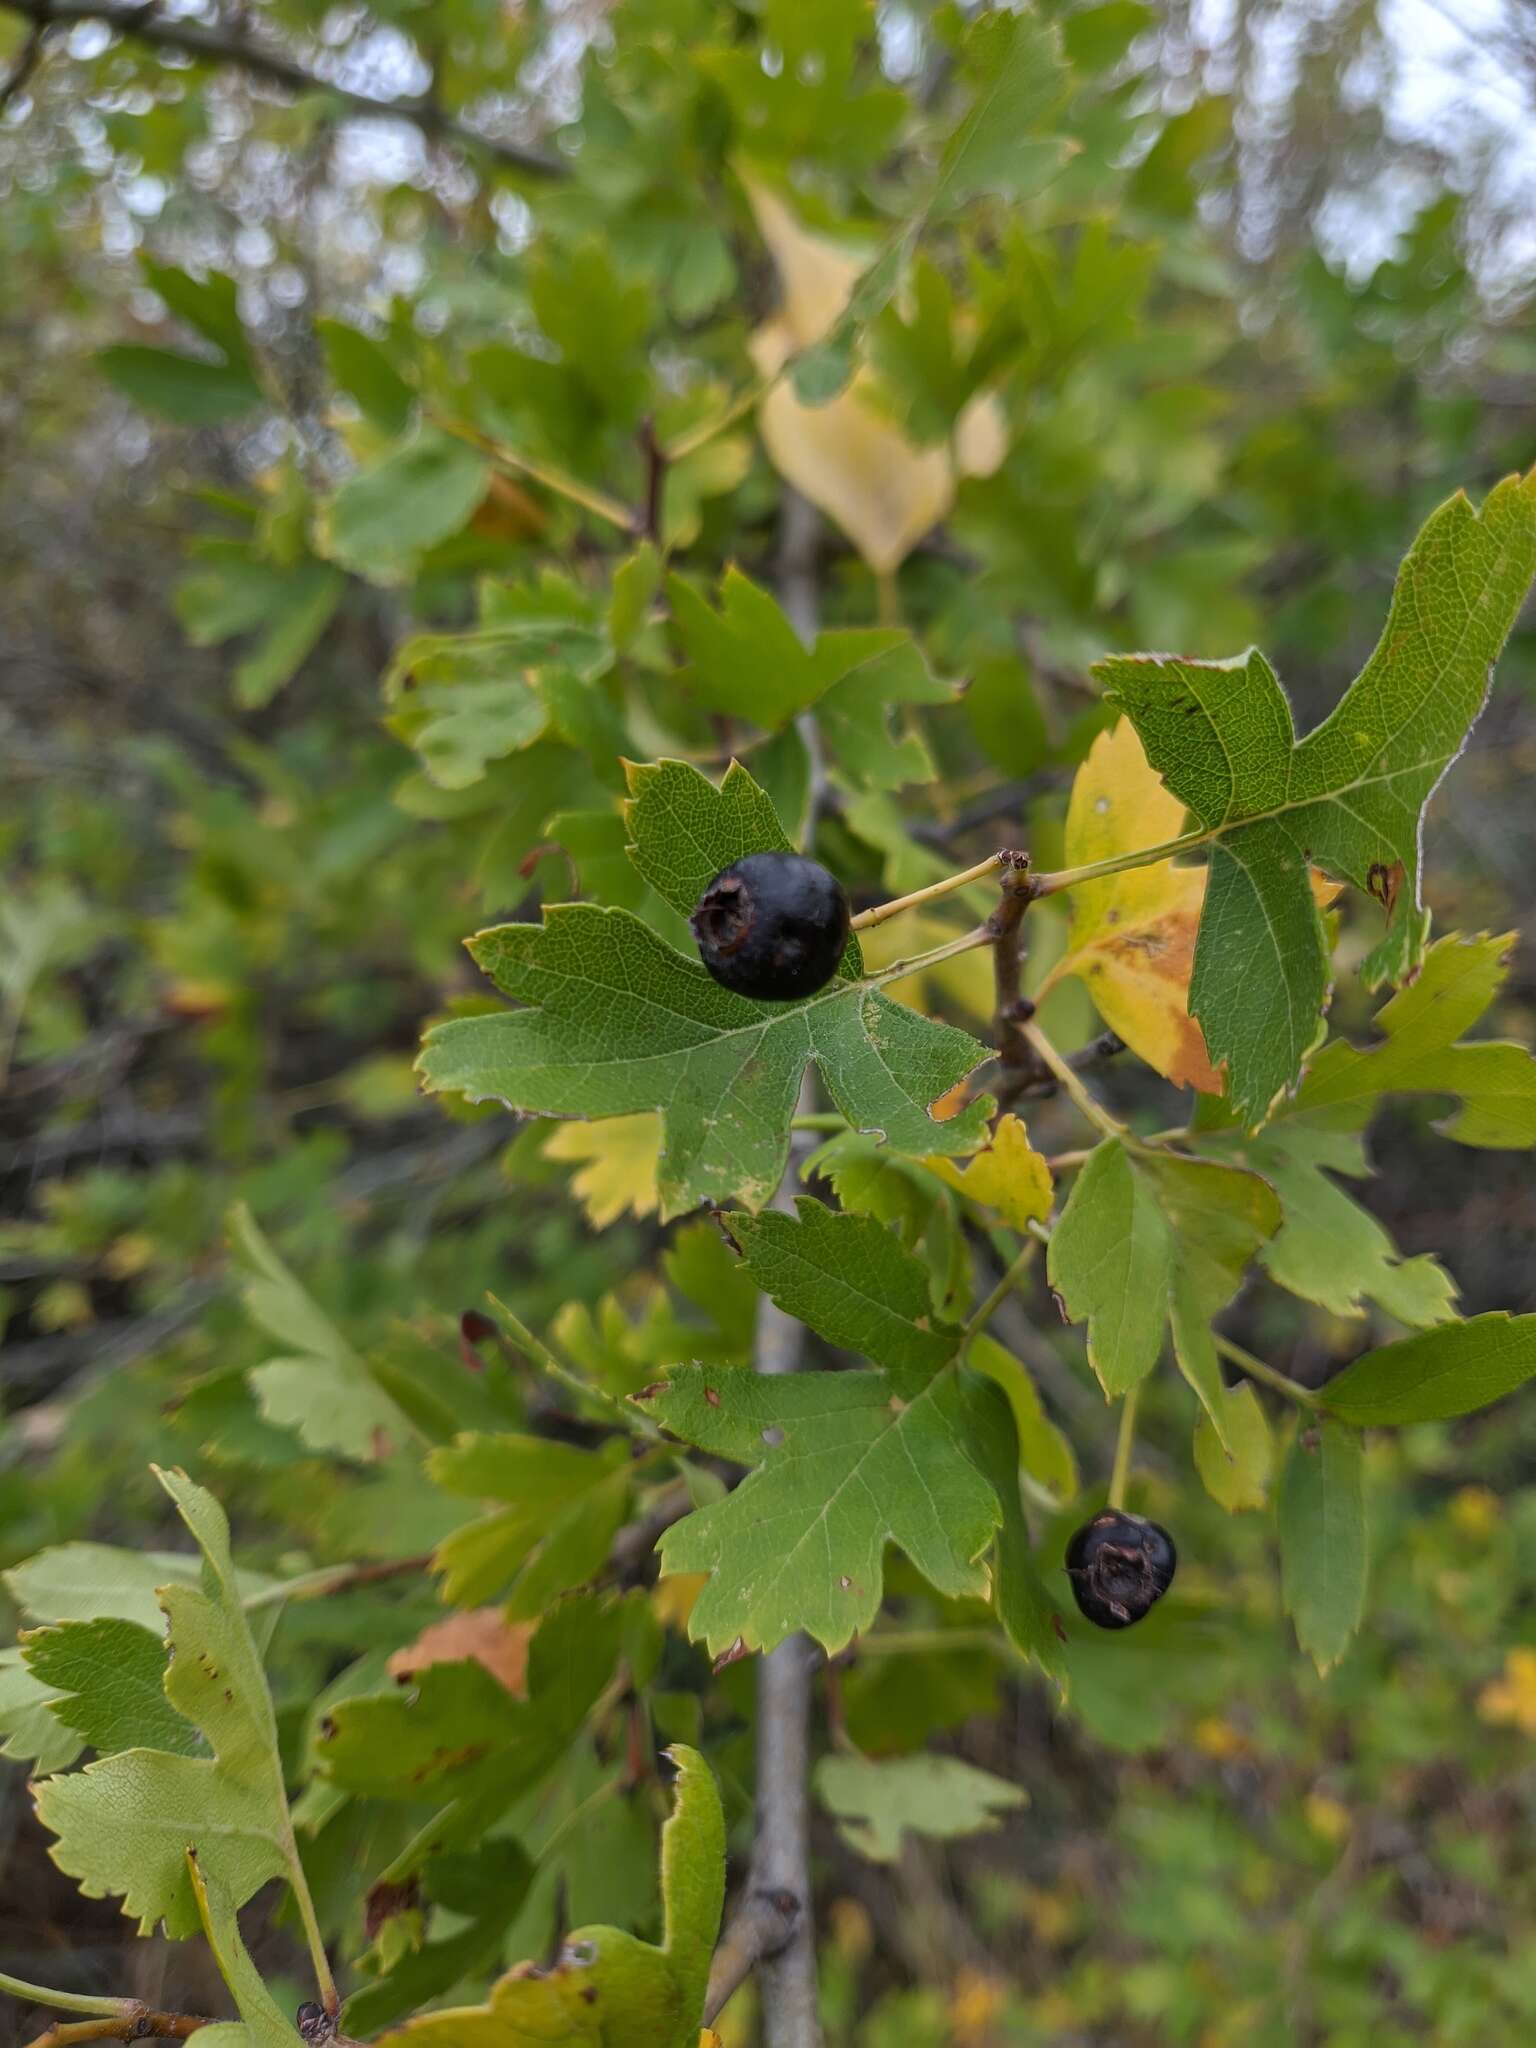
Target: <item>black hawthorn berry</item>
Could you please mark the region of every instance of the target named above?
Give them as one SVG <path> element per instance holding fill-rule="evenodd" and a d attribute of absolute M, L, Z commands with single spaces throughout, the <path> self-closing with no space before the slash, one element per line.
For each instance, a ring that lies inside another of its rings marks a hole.
<path fill-rule="evenodd" d="M 773 851 L 744 856 L 713 879 L 689 919 L 705 966 L 715 980 L 738 994 L 762 1000 L 793 1001 L 814 994 L 833 977 L 846 946 L 850 927 L 850 907 L 840 882 L 821 864 L 793 852 Z"/>
<path fill-rule="evenodd" d="M 1166 1529 L 1148 1520 L 1119 1510 L 1105 1509 L 1076 1531 L 1068 1542 L 1065 1563 L 1079 1609 L 1090 1622 L 1107 1629 L 1124 1628 L 1143 1618 L 1172 1583 L 1177 1561 L 1175 1546 Z"/>

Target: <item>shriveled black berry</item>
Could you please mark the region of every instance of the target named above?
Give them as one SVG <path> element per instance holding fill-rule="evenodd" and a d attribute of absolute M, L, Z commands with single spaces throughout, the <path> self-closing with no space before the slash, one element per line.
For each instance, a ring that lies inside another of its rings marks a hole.
<path fill-rule="evenodd" d="M 823 987 L 835 973 L 846 946 L 850 927 L 849 904 L 840 882 L 821 864 L 793 852 L 774 851 L 747 855 L 713 878 L 689 920 L 704 964 L 714 980 L 742 996 L 777 1001 L 803 999 Z"/>
<path fill-rule="evenodd" d="M 1172 1583 L 1177 1563 L 1176 1549 L 1168 1532 L 1158 1524 L 1124 1511 L 1105 1509 L 1076 1531 L 1067 1545 L 1065 1564 L 1079 1610 L 1095 1625 L 1110 1629 L 1124 1628 L 1142 1619 Z"/>

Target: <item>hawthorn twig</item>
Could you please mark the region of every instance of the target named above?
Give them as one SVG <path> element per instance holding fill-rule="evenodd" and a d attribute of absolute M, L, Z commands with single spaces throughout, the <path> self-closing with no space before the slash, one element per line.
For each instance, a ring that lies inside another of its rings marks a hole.
<path fill-rule="evenodd" d="M 780 1956 L 792 1938 L 801 1913 L 800 1900 L 789 1890 L 749 1890 L 738 1902 L 713 1958 L 702 2020 L 709 2027 L 752 1971 Z"/>
<path fill-rule="evenodd" d="M 354 118 L 405 120 L 431 139 L 482 152 L 504 165 L 545 181 L 563 178 L 566 170 L 559 160 L 540 151 L 479 133 L 444 111 L 433 95 L 386 99 L 338 84 L 308 69 L 268 43 L 256 41 L 236 26 L 213 27 L 183 16 L 166 16 L 136 0 L 0 0 L 8 10 L 22 15 L 40 29 L 97 21 L 123 37 L 157 48 L 175 51 L 205 63 L 231 67 L 295 94 L 323 94 L 336 101 Z"/>
<path fill-rule="evenodd" d="M 939 899 L 961 888 L 991 877 L 1003 863 L 1023 858 L 1000 850 L 961 872 L 941 879 L 908 894 L 875 906 L 856 915 L 851 922 L 854 931 L 870 929 L 905 911 Z"/>
<path fill-rule="evenodd" d="M 747 1887 L 722 1941 L 721 1988 L 735 1973 L 737 1956 L 761 1973 L 764 2048 L 821 2048 L 810 1852 L 812 1653 L 807 1637 L 796 1633 L 761 1658 L 757 1678 L 756 1826 Z M 814 565 L 819 514 L 799 493 L 786 489 L 782 513 L 779 593 L 789 618 L 805 641 L 815 634 L 818 607 Z M 764 1294 L 759 1304 L 754 1348 L 757 1371 L 781 1376 L 801 1369 L 804 1327 Z M 796 1133 L 773 1207 L 790 1210 L 800 1162 L 812 1143 L 809 1133 Z M 764 1944 L 763 1900 L 777 1901 L 783 1940 Z M 804 1114 L 815 1110 L 808 1078 L 799 1105 Z M 813 835 L 815 819 L 809 818 L 806 837 Z"/>
<path fill-rule="evenodd" d="M 429 1552 L 403 1558 L 355 1562 L 320 1568 L 262 1588 L 244 1599 L 242 1605 L 247 1613 L 280 1603 L 288 1599 L 313 1599 L 424 1572 L 431 1568 L 433 1553 Z"/>
<path fill-rule="evenodd" d="M 115 2001 L 121 2007 L 128 2007 L 111 2016 L 69 2023 L 56 2021 L 33 2039 L 27 2048 L 71 2048 L 71 2044 L 107 2040 L 129 2042 L 148 2039 L 183 2040 L 201 2028 L 217 2022 L 206 2017 L 150 2010 L 135 2001 Z M 0 1988 L 9 1981 L 0 1979 Z"/>

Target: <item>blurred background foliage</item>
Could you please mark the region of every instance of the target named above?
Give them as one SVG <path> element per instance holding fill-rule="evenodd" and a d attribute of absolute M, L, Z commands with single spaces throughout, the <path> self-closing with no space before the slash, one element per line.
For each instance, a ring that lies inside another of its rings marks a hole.
<path fill-rule="evenodd" d="M 161 0 L 165 41 L 0 5 L 0 775 L 0 1115 L 3 1561 L 79 1536 L 154 1548 L 168 1532 L 146 1461 L 184 1462 L 227 1501 L 247 1561 L 280 1569 L 418 1552 L 442 1533 L 441 1506 L 392 1469 L 320 1456 L 257 1407 L 245 1374 L 272 1350 L 230 1283 L 223 1215 L 243 1200 L 355 1348 L 456 1370 L 459 1314 L 492 1286 L 531 1323 L 606 1342 L 657 1305 L 659 1230 L 644 1212 L 592 1225 L 569 1148 L 419 1099 L 410 1068 L 422 1020 L 475 991 L 462 933 L 568 894 L 618 855 L 616 755 L 604 728 L 430 774 L 405 697 L 379 688 L 407 634 L 470 625 L 479 577 L 520 584 L 560 560 L 548 608 L 579 614 L 612 537 L 541 485 L 433 441 L 383 468 L 418 400 L 630 505 L 645 495 L 647 424 L 675 443 L 741 391 L 780 306 L 763 191 L 791 193 L 803 227 L 877 247 L 920 189 L 904 136 L 975 64 L 973 9 L 857 0 L 442 0 L 330 6 Z M 823 833 L 865 900 L 931 874 L 934 849 L 1018 838 L 1048 859 L 1074 766 L 1098 723 L 1085 663 L 1114 645 L 1225 655 L 1261 639 L 1309 722 L 1346 684 L 1378 630 L 1396 561 L 1428 509 L 1458 485 L 1478 492 L 1535 454 L 1536 17 L 1512 0 L 1042 0 L 1072 67 L 1052 127 L 1071 147 L 1026 191 L 969 205 L 874 326 L 869 391 L 910 452 L 941 450 L 978 392 L 1000 410 L 1002 459 L 940 491 L 934 530 L 882 552 L 871 475 L 844 480 L 816 562 L 825 622 L 862 625 L 899 607 L 940 672 L 972 679 L 959 709 L 915 711 L 940 770 L 928 791 L 847 795 Z M 1536 2001 L 1536 1409 L 1409 1431 L 1372 1451 L 1375 1560 L 1371 1623 L 1331 1680 L 1317 1680 L 1280 1624 L 1266 1527 L 1220 1513 L 1187 1470 L 1181 1388 L 1145 1406 L 1150 1511 L 1179 1528 L 1188 1598 L 1083 1669 L 1069 1714 L 895 1572 L 914 1617 L 962 1634 L 930 1657 L 856 1661 L 834 1684 L 849 1729 L 875 1753 L 934 1740 L 1025 1788 L 1030 1805 L 989 1835 L 872 1864 L 822 1835 L 827 2031 L 836 2044 L 1455 2044 L 1516 2038 Z M 1371 1204 L 1407 1253 L 1435 1251 L 1475 1309 L 1535 1307 L 1536 1193 L 1523 1155 L 1453 1151 L 1411 1110 L 1377 1132 Z M 1429 887 L 1439 929 L 1502 930 L 1528 913 L 1536 845 L 1536 635 L 1512 643 L 1497 698 L 1431 816 Z M 55 1873 L 14 1774 L 0 1812 L 0 1969 L 197 2003 L 197 1957 L 145 1943 Z M 729 561 L 774 580 L 781 485 L 749 412 L 668 472 L 660 531 L 701 586 Z M 285 1618 L 272 1668 L 289 1738 L 341 1658 L 404 1641 L 436 1608 L 428 1590 L 337 1601 Z M 1108 1464 L 1107 1416 L 1042 1286 L 1000 1331 L 1028 1360 L 1091 1475 Z M 1359 1346 L 1361 1330 L 1268 1291 L 1244 1305 L 1243 1339 L 1307 1379 Z M 305 91 L 186 53 L 178 29 L 258 42 L 339 91 Z M 1536 944 L 1517 949 L 1499 1027 L 1536 1038 Z M 362 1941 L 346 1843 L 324 1881 L 332 1924 Z M 747 1725 L 751 1685 L 739 1669 L 721 1681 L 722 1727 Z M 1159 1099 L 1156 1078 L 1125 1071 L 1109 1084 L 1121 1108 Z M 702 1687 L 699 1657 L 672 1638 L 677 1687 Z M 355 96 L 412 100 L 414 119 L 373 118 Z M 758 773 L 792 787 L 797 769 L 759 744 Z M 278 1980 L 293 1952 L 279 1927 L 261 1952 Z M 696 714 L 698 756 L 730 739 Z"/>

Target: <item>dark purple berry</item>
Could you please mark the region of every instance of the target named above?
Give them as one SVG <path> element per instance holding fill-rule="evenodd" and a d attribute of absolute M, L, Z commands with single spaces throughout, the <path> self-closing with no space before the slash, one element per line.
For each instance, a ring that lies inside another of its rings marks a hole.
<path fill-rule="evenodd" d="M 792 852 L 762 852 L 743 857 L 714 878 L 697 904 L 690 920 L 704 966 L 715 980 L 733 992 L 760 1000 L 791 1001 L 813 995 L 833 977 L 846 947 L 851 925 L 847 897 L 839 881 L 819 863 Z"/>
<path fill-rule="evenodd" d="M 1126 1627 L 1142 1619 L 1172 1584 L 1177 1560 L 1175 1545 L 1165 1528 L 1144 1518 L 1108 1508 L 1077 1530 L 1069 1540 L 1064 1561 L 1079 1610 L 1093 1624 L 1111 1630 Z"/>

